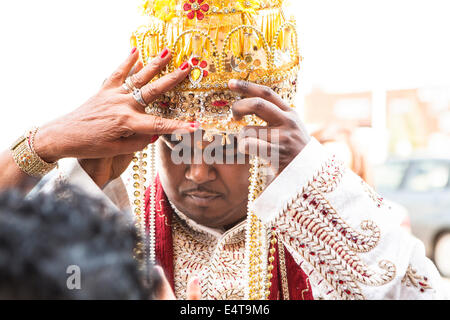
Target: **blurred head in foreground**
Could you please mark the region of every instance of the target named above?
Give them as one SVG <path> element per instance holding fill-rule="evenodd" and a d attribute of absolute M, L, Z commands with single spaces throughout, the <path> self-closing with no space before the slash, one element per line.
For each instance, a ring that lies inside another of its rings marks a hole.
<path fill-rule="evenodd" d="M 117 212 L 111 212 L 101 201 L 87 196 L 68 187 L 62 187 L 55 193 L 59 196 L 40 194 L 30 200 L 25 200 L 22 194 L 12 191 L 0 194 L 0 299 L 134 299 L 152 299 L 156 290 L 160 285 L 160 279 L 157 272 L 152 272 L 149 282 L 144 284 L 142 275 L 133 256 L 136 238 L 135 229 L 122 221 L 122 215 Z M 79 284 L 74 277 L 79 270 Z"/>

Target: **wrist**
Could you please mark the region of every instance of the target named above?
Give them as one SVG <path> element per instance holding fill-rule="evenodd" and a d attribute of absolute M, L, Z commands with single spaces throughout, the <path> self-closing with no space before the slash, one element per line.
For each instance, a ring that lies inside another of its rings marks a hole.
<path fill-rule="evenodd" d="M 278 174 L 285 170 L 286 167 L 298 157 L 298 156 L 310 142 L 311 141 L 311 137 L 309 135 L 305 135 L 300 139 L 297 140 L 298 142 L 292 145 L 292 147 L 289 152 L 288 156 L 279 159 L 279 163 Z"/>
<path fill-rule="evenodd" d="M 64 158 L 63 153 L 57 143 L 57 139 L 54 138 L 57 136 L 52 130 L 51 126 L 44 126 L 39 128 L 34 138 L 34 142 L 33 146 L 34 150 L 39 157 L 43 160 L 48 163 L 54 163 L 63 158 Z"/>
<path fill-rule="evenodd" d="M 112 159 L 78 159 L 79 164 L 83 169 L 99 187 L 99 188 L 103 189 L 103 188 L 110 180 L 111 175 L 110 171 L 105 168 L 110 168 L 111 166 Z"/>

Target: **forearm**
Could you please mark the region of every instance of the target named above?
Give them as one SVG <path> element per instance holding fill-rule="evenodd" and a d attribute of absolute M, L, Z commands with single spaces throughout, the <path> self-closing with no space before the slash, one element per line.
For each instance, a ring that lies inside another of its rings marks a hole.
<path fill-rule="evenodd" d="M 111 180 L 111 176 L 110 169 L 111 168 L 113 159 L 111 158 L 107 158 L 105 159 L 98 159 L 94 160 L 82 159 L 78 159 L 79 164 L 83 169 L 97 185 L 102 190 L 106 184 Z"/>
<path fill-rule="evenodd" d="M 33 188 L 39 181 L 39 179 L 31 177 L 23 172 L 16 163 L 13 158 L 10 149 L 1 153 L 0 154 L 0 192 L 9 189 L 19 189 L 27 192 Z"/>

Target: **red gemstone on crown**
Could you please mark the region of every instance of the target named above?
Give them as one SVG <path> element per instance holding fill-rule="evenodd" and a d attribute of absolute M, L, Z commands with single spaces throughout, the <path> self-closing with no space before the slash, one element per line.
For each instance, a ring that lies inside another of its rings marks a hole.
<path fill-rule="evenodd" d="M 199 20 L 203 20 L 204 19 L 204 15 L 199 9 L 197 12 L 197 19 Z"/>
<path fill-rule="evenodd" d="M 228 105 L 229 103 L 228 101 L 224 100 L 217 100 L 219 101 L 215 101 L 211 104 L 215 107 L 224 107 Z"/>
<path fill-rule="evenodd" d="M 190 11 L 187 15 L 188 18 L 190 19 L 194 19 L 195 15 L 195 11 Z"/>

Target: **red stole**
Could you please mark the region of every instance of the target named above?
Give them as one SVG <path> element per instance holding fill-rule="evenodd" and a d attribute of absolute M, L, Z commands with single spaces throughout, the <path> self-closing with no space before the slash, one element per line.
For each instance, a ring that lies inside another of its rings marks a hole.
<path fill-rule="evenodd" d="M 174 213 L 171 207 L 160 182 L 159 177 L 155 179 L 156 189 L 156 258 L 157 262 L 165 271 L 167 277 L 174 290 L 174 268 L 173 243 L 171 223 Z M 285 263 L 287 272 L 286 276 L 288 284 L 289 296 L 289 300 L 313 300 L 312 290 L 307 276 L 297 264 L 285 247 Z M 269 300 L 280 300 L 284 298 L 282 294 L 282 272 L 279 261 L 279 253 L 278 246 L 276 246 L 275 259 L 273 263 L 274 267 L 273 272 L 272 285 L 270 289 L 270 293 Z M 147 190 L 145 201 L 146 203 L 146 217 L 148 222 L 149 206 L 149 190 Z"/>

